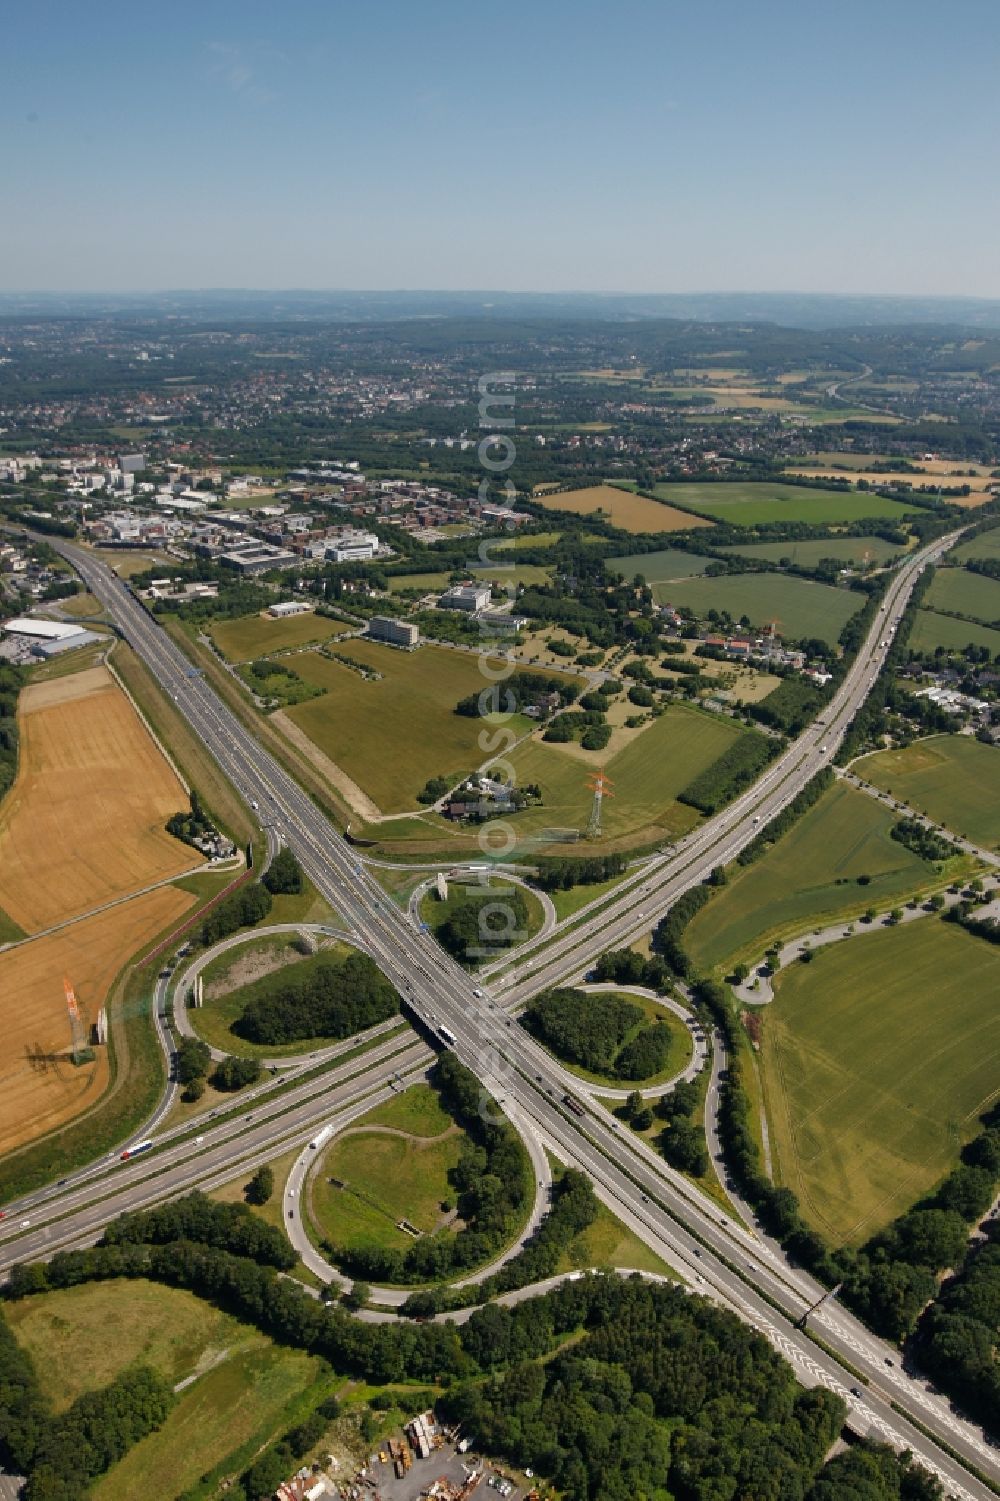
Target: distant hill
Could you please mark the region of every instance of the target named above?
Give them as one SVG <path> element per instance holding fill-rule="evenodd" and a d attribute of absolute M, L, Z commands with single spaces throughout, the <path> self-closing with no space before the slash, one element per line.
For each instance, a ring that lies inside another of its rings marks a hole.
<path fill-rule="evenodd" d="M 154 293 L 0 293 L 0 317 L 39 316 L 174 316 L 198 321 L 219 318 L 287 321 L 324 319 L 341 322 L 374 322 L 443 317 L 547 318 L 622 321 L 662 318 L 725 323 L 769 323 L 803 329 L 871 328 L 898 325 L 945 325 L 968 328 L 1000 329 L 1000 299 L 789 293 L 589 294 L 585 293 L 411 292 L 262 291 L 213 289 Z"/>

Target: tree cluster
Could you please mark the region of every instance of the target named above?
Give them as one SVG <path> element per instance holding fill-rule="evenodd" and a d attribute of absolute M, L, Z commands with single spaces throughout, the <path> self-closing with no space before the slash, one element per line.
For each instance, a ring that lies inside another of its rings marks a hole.
<path fill-rule="evenodd" d="M 671 1049 L 670 1027 L 655 1021 L 643 1027 L 644 1015 L 642 1008 L 620 996 L 604 993 L 593 993 L 571 988 L 558 988 L 543 993 L 532 1000 L 523 1015 L 523 1025 L 561 1059 L 613 1079 L 632 1080 L 649 1078 L 665 1069 Z"/>
<path fill-rule="evenodd" d="M 544 698 L 553 693 L 558 695 L 560 705 L 565 706 L 574 701 L 580 692 L 580 685 L 575 681 L 534 671 L 515 671 L 498 683 L 462 699 L 456 704 L 454 712 L 465 717 L 483 717 L 493 714 L 509 714 L 523 713 L 525 709 L 536 705 Z"/>
<path fill-rule="evenodd" d="M 626 857 L 619 854 L 608 854 L 600 856 L 543 858 L 536 861 L 536 872 L 531 883 L 544 891 L 567 890 L 580 885 L 597 884 L 611 879 L 625 871 L 627 863 Z"/>
<path fill-rule="evenodd" d="M 890 830 L 890 837 L 903 845 L 922 859 L 932 863 L 945 861 L 957 852 L 957 845 L 926 826 L 917 818 L 906 817 L 897 821 Z"/>
<path fill-rule="evenodd" d="M 304 873 L 296 855 L 289 847 L 285 846 L 276 854 L 261 878 L 263 884 L 272 895 L 286 894 L 299 895 L 304 890 Z"/>
<path fill-rule="evenodd" d="M 206 948 L 244 927 L 254 926 L 269 913 L 272 901 L 271 894 L 260 882 L 245 882 L 206 913 L 199 931 L 200 941 Z"/>
<path fill-rule="evenodd" d="M 388 1019 L 398 1013 L 400 998 L 369 955 L 354 952 L 344 957 L 321 953 L 312 962 L 277 972 L 247 1004 L 231 1026 L 237 1036 L 259 1045 L 282 1045 L 303 1039 L 316 1037 L 342 1039 Z"/>
<path fill-rule="evenodd" d="M 529 925 L 529 910 L 524 895 L 516 886 L 510 885 L 501 890 L 467 891 L 456 901 L 449 915 L 436 931 L 437 939 L 451 956 L 466 967 L 474 967 L 481 962 L 498 957 L 507 949 L 523 941 L 527 937 Z"/>

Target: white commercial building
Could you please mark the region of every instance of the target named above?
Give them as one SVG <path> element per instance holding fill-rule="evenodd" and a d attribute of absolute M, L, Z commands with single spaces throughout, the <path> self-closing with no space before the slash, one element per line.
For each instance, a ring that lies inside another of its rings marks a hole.
<path fill-rule="evenodd" d="M 334 562 L 361 561 L 373 558 L 379 551 L 379 538 L 373 534 L 361 532 L 349 532 L 327 542 L 325 553 L 327 559 Z"/>

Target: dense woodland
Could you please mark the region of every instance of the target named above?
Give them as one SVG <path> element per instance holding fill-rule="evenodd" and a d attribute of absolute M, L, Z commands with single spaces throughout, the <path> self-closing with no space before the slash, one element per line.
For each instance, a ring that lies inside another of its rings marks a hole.
<path fill-rule="evenodd" d="M 306 1038 L 343 1039 L 389 1019 L 399 1011 L 399 996 L 371 958 L 362 953 L 351 953 L 344 957 L 322 954 L 303 965 L 292 965 L 271 977 L 263 992 L 254 996 L 231 1025 L 235 1035 L 259 1045 L 282 1045 Z"/>
<path fill-rule="evenodd" d="M 651 1078 L 666 1068 L 671 1052 L 670 1028 L 658 1020 L 645 1025 L 644 1009 L 627 998 L 610 993 L 597 993 L 568 988 L 549 990 L 532 999 L 521 1018 L 526 1028 L 563 1060 L 614 1080 L 633 1081 Z"/>

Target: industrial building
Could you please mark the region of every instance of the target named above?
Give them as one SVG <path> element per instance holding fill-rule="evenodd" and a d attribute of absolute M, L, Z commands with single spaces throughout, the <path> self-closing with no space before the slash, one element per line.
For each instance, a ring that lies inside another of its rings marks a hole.
<path fill-rule="evenodd" d="M 412 648 L 418 645 L 420 640 L 419 627 L 415 624 L 390 617 L 374 616 L 369 621 L 368 633 L 371 639 L 382 641 L 399 647 Z"/>
<path fill-rule="evenodd" d="M 62 652 L 102 640 L 101 635 L 74 624 L 66 624 L 29 617 L 17 617 L 9 620 L 3 624 L 3 630 L 7 636 L 21 642 L 32 655 L 44 659 L 54 656 Z"/>

